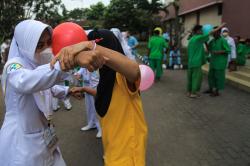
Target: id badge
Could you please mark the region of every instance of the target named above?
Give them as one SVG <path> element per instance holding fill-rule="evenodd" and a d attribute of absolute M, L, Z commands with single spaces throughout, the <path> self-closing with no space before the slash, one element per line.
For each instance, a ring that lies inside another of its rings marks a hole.
<path fill-rule="evenodd" d="M 58 143 L 58 138 L 56 134 L 55 129 L 53 125 L 49 125 L 49 127 L 45 129 L 44 133 L 44 137 L 45 143 L 50 152 L 53 153 L 57 147 Z"/>

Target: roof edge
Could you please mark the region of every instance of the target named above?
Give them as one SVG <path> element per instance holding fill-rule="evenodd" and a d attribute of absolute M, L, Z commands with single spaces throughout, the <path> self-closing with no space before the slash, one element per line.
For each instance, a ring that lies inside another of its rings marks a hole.
<path fill-rule="evenodd" d="M 219 1 L 211 2 L 209 3 L 198 7 L 190 10 L 188 10 L 178 14 L 180 16 L 191 13 L 198 10 L 212 6 L 217 4 L 221 4 L 224 2 L 221 0 L 217 0 Z"/>

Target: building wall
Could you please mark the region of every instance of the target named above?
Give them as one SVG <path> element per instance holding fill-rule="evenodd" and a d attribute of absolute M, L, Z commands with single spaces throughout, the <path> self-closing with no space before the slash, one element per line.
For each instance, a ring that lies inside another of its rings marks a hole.
<path fill-rule="evenodd" d="M 216 5 L 212 7 L 211 7 L 201 10 L 200 15 L 200 25 L 210 24 L 214 26 L 217 26 L 221 24 L 222 20 L 222 15 L 219 15 L 218 12 L 218 6 Z"/>
<path fill-rule="evenodd" d="M 249 19 L 250 15 L 250 0 L 224 0 L 223 5 L 223 22 L 227 22 L 227 26 L 230 30 L 232 36 L 239 35 L 244 38 L 250 38 L 250 23 Z"/>
<path fill-rule="evenodd" d="M 180 9 L 179 13 L 181 14 L 186 12 L 191 11 L 202 6 L 209 4 L 218 2 L 218 0 L 179 0 L 180 4 Z M 238 0 L 234 0 L 236 1 Z"/>
<path fill-rule="evenodd" d="M 188 34 L 188 31 L 191 31 L 195 24 L 196 25 L 198 23 L 201 25 L 210 24 L 214 26 L 220 25 L 222 20 L 222 15 L 218 15 L 218 5 L 217 5 L 210 7 L 199 11 L 199 13 L 198 15 L 198 12 L 185 15 L 184 18 L 185 18 L 184 25 L 185 33 L 183 34 Z M 185 48 L 186 47 L 188 43 L 187 39 L 189 35 L 187 35 L 183 38 L 182 43 L 182 44 Z M 199 19 L 200 20 L 197 20 L 197 16 Z M 201 16 L 198 17 L 199 14 Z"/>
<path fill-rule="evenodd" d="M 197 11 L 182 15 L 185 21 L 184 24 L 185 34 L 192 29 L 192 28 L 197 22 L 197 16 L 199 19 L 198 23 L 202 25 L 206 24 L 219 25 L 222 23 L 220 22 L 226 22 L 231 34 L 231 36 L 234 36 L 239 35 L 244 38 L 250 38 L 250 22 L 248 17 L 250 17 L 250 0 L 223 0 L 222 8 L 222 12 L 220 16 L 218 12 L 218 6 L 221 4 L 214 5 Z M 203 5 L 210 3 L 218 1 L 216 0 L 180 0 L 180 13 L 184 13 L 191 10 Z M 187 35 L 182 41 L 183 46 L 187 46 L 188 41 L 187 40 Z"/>
<path fill-rule="evenodd" d="M 184 47 L 187 46 L 188 42 L 187 39 L 189 35 L 188 36 L 189 32 L 190 31 L 191 31 L 195 24 L 196 26 L 197 22 L 197 13 L 189 13 L 191 14 L 185 15 L 183 19 L 184 19 L 184 34 L 186 34 L 182 41 L 182 44 Z"/>

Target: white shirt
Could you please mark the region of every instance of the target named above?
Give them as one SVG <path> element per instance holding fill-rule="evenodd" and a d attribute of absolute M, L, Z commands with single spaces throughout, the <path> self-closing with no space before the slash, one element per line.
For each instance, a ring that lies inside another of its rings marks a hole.
<path fill-rule="evenodd" d="M 6 106 L 6 112 L 3 125 L 0 131 L 0 156 L 1 166 L 66 166 L 59 150 L 54 151 L 53 156 L 49 151 L 44 141 L 43 134 L 44 136 L 44 131 L 48 126 L 48 122 L 46 118 L 35 101 L 34 94 L 43 90 L 47 90 L 53 87 L 51 90 L 56 97 L 66 95 L 67 91 L 66 89 L 61 89 L 57 86 L 53 86 L 64 77 L 64 73 L 56 69 L 51 70 L 49 64 L 40 66 L 33 70 L 26 68 L 25 62 L 17 61 L 23 67 L 17 66 L 16 69 L 12 63 L 7 69 L 6 90 L 5 100 Z"/>

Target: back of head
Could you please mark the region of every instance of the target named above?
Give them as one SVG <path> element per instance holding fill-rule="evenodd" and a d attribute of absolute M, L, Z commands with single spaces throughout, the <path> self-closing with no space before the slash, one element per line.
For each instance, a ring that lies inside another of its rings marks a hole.
<path fill-rule="evenodd" d="M 214 31 L 213 36 L 216 38 L 220 38 L 221 36 L 221 31 L 219 30 L 215 32 Z M 217 26 L 216 26 L 212 29 L 217 29 L 219 27 Z"/>
<path fill-rule="evenodd" d="M 158 27 L 157 27 L 153 30 L 156 31 L 156 30 L 159 31 L 159 35 L 162 35 L 163 31 L 162 28 Z"/>
<path fill-rule="evenodd" d="M 250 45 L 250 38 L 247 38 L 246 40 L 246 44 L 249 45 Z"/>
<path fill-rule="evenodd" d="M 123 50 L 119 41 L 116 37 L 111 31 L 104 29 L 99 29 L 101 30 L 96 29 L 92 31 L 88 34 L 88 39 L 90 40 L 94 40 L 99 39 L 101 40 L 97 43 L 102 46 L 119 52 L 123 54 L 124 54 Z"/>
<path fill-rule="evenodd" d="M 154 30 L 153 33 L 153 35 L 158 36 L 160 35 L 160 31 L 158 30 Z"/>
<path fill-rule="evenodd" d="M 192 32 L 194 33 L 192 34 L 198 34 L 202 33 L 202 26 L 200 25 L 195 25 L 193 28 Z"/>
<path fill-rule="evenodd" d="M 98 114 L 102 117 L 106 114 L 109 107 L 109 105 L 111 101 L 113 89 L 116 77 L 116 72 L 108 66 L 105 65 L 99 70 L 100 74 L 100 78 L 99 83 L 97 89 L 97 93 L 95 103 L 95 107 Z M 91 40 L 95 40 L 99 39 L 98 45 L 117 51 L 123 54 L 123 50 L 119 41 L 112 32 L 108 30 L 102 29 L 100 30 L 96 29 L 94 30 L 88 34 L 88 39 Z"/>

